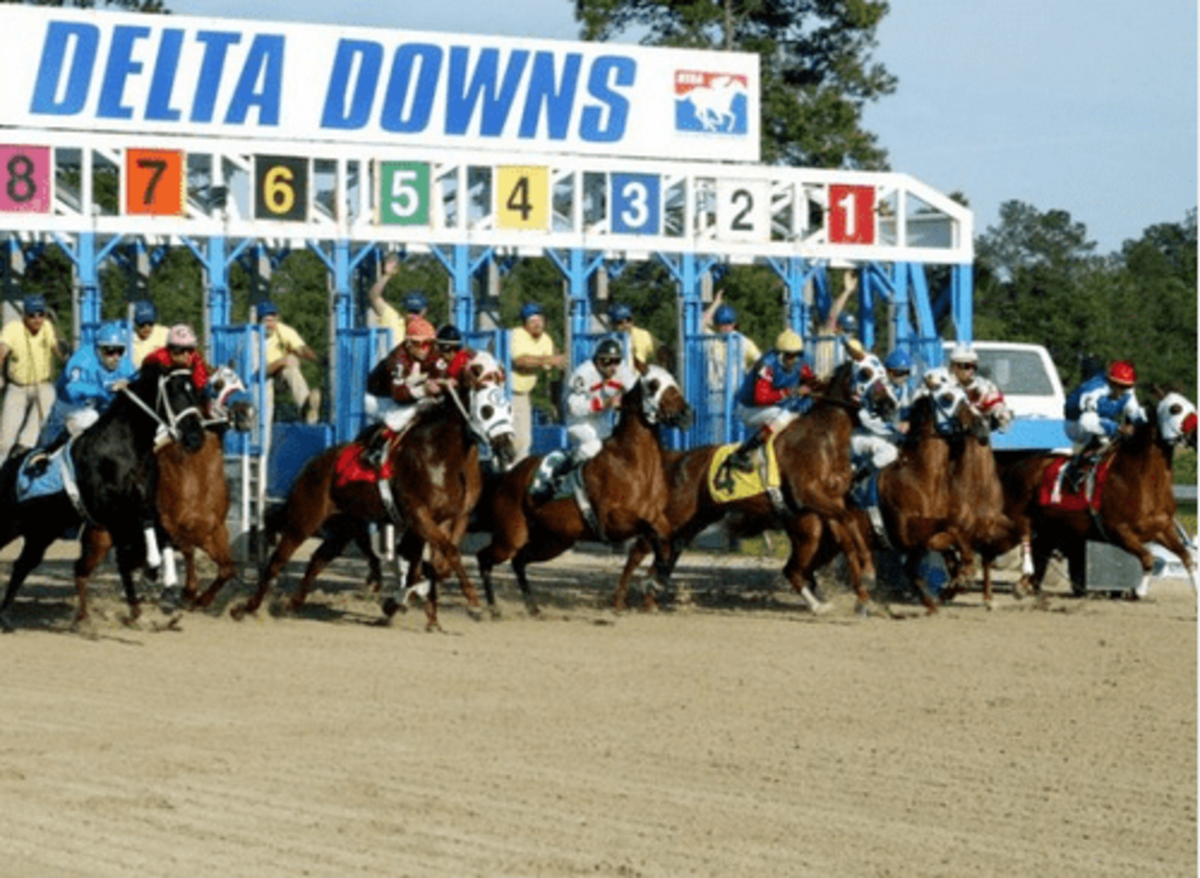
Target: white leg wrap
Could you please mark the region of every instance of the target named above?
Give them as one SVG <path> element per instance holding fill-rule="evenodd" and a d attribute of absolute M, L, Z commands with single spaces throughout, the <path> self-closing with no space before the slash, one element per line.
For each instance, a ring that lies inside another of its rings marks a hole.
<path fill-rule="evenodd" d="M 146 560 L 147 566 L 154 568 L 159 567 L 162 563 L 162 559 L 157 542 L 155 531 L 153 527 L 148 527 L 144 531 L 146 546 Z"/>
<path fill-rule="evenodd" d="M 1135 594 L 1139 599 L 1144 598 L 1148 595 L 1149 591 L 1151 577 L 1151 573 L 1145 573 L 1135 590 Z"/>
<path fill-rule="evenodd" d="M 178 582 L 175 552 L 169 545 L 162 551 L 164 568 L 163 581 L 164 587 L 169 588 L 175 587 Z"/>
<path fill-rule="evenodd" d="M 1032 557 L 1031 544 L 1027 541 L 1022 541 L 1021 546 L 1021 571 L 1024 576 L 1032 576 L 1034 571 Z"/>
<path fill-rule="evenodd" d="M 811 611 L 816 612 L 823 606 L 813 593 L 810 587 L 806 585 L 801 588 L 801 595 L 807 603 Z"/>

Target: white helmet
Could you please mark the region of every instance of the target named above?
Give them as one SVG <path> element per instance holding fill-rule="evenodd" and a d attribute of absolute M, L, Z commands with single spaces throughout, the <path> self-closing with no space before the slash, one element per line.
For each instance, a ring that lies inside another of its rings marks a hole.
<path fill-rule="evenodd" d="M 950 356 L 950 363 L 964 363 L 977 364 L 978 357 L 975 351 L 970 346 L 960 343 L 955 346 Z"/>

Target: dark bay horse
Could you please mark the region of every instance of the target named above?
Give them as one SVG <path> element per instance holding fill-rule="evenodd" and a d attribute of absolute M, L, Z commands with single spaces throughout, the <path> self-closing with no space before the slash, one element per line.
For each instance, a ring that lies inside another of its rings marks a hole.
<path fill-rule="evenodd" d="M 230 546 L 227 519 L 230 503 L 229 485 L 226 479 L 223 437 L 228 427 L 244 433 L 253 427 L 255 416 L 254 406 L 241 379 L 231 367 L 223 366 L 215 370 L 205 389 L 207 402 L 206 435 L 202 447 L 193 453 L 175 443 L 166 444 L 155 453 L 158 470 L 156 502 L 160 526 L 171 543 L 163 548 L 168 568 L 164 585 L 173 586 L 172 545 L 178 547 L 185 560 L 185 582 L 182 598 L 184 607 L 192 607 L 199 596 L 195 554 L 197 548 L 202 549 L 218 566 L 217 576 L 210 588 L 215 593 L 236 575 L 236 567 Z M 81 538 L 81 556 L 76 567 L 77 588 L 83 590 L 94 569 L 103 560 L 112 544 L 111 535 L 103 528 L 87 523 Z"/>
<path fill-rule="evenodd" d="M 833 542 L 849 559 L 851 580 L 862 605 L 870 599 L 862 577 L 874 568 L 867 546 L 855 528 L 844 500 L 852 475 L 849 449 L 853 420 L 852 363 L 843 364 L 824 387 L 816 390 L 814 407 L 785 428 L 774 442 L 781 479 L 779 503 L 765 492 L 729 501 L 714 498 L 709 477 L 714 458 L 722 446 L 707 446 L 683 452 L 662 451 L 669 492 L 666 514 L 672 531 L 667 569 L 673 569 L 684 547 L 704 529 L 730 515 L 731 529 L 741 536 L 753 535 L 768 529 L 783 528 L 792 546 L 783 572 L 794 590 L 803 596 L 815 612 L 822 606 L 811 590 L 821 536 L 828 527 Z M 614 609 L 624 610 L 630 579 L 652 548 L 643 536 L 632 546 L 614 596 Z M 648 591 L 645 598 L 646 608 L 654 607 L 654 596 Z"/>
<path fill-rule="evenodd" d="M 692 412 L 673 376 L 662 367 L 638 364 L 639 378 L 623 398 L 617 424 L 598 454 L 582 466 L 582 479 L 592 514 L 588 517 L 573 497 L 539 502 L 530 496 L 529 487 L 541 464 L 542 458 L 530 456 L 499 478 L 480 507 L 480 517 L 491 530 L 493 540 L 476 555 L 490 608 L 495 606 L 492 572 L 496 565 L 510 560 L 529 612 L 537 613 L 525 570 L 529 564 L 553 559 L 582 539 L 614 543 L 640 535 L 655 547 L 656 567 L 664 581 L 669 571 L 664 567 L 671 525 L 665 514 L 669 495 L 658 436 L 659 425 L 685 427 L 690 421 Z"/>
<path fill-rule="evenodd" d="M 135 620 L 140 612 L 132 574 L 147 561 L 147 530 L 153 535 L 156 482 L 155 447 L 158 441 L 174 440 L 189 454 L 199 450 L 204 438 L 199 397 L 188 370 L 166 370 L 152 366 L 143 369 L 125 391 L 119 394 L 93 425 L 71 441 L 61 454 L 70 458 L 54 457 L 51 466 L 74 470 L 73 487 L 18 502 L 17 493 L 25 456 L 10 457 L 0 469 L 0 496 L 6 498 L 0 518 L 0 547 L 21 536 L 25 539 L 0 607 L 1 623 L 23 582 L 42 560 L 49 545 L 71 528 L 85 521 L 107 529 L 117 549 L 118 566 L 125 595 Z M 78 588 L 77 624 L 87 618 L 86 586 Z M 80 567 L 76 562 L 77 585 Z"/>
<path fill-rule="evenodd" d="M 1039 593 L 1051 555 L 1057 548 L 1068 559 L 1074 593 L 1083 594 L 1083 573 L 1087 539 L 1111 543 L 1140 558 L 1144 576 L 1132 595 L 1136 598 L 1146 595 L 1154 561 L 1146 543 L 1158 542 L 1180 558 L 1196 586 L 1195 568 L 1176 519 L 1177 505 L 1173 491 L 1172 465 L 1174 450 L 1179 444 L 1197 446 L 1197 421 L 1195 405 L 1178 393 L 1167 393 L 1151 411 L 1147 421 L 1114 442 L 1095 476 L 1104 483 L 1091 498 L 1068 496 L 1056 502 L 1052 492 L 1053 469 L 1062 465 L 1063 455 L 1039 455 L 1015 463 L 1002 474 L 1007 514 L 1014 520 L 1022 547 L 1022 581 L 1019 587 Z"/>
<path fill-rule="evenodd" d="M 302 605 L 321 570 L 365 530 L 365 522 L 392 522 L 408 532 L 406 546 L 430 547 L 439 579 L 453 572 L 459 580 L 472 615 L 479 615 L 480 601 L 457 550 L 483 487 L 478 444 L 482 436 L 502 462 L 513 456 L 511 412 L 504 414 L 491 374 L 473 364 L 464 369 L 461 385 L 446 392 L 438 403 L 419 415 L 390 453 L 390 478 L 341 479 L 342 462 L 361 450 L 354 442 L 333 447 L 312 460 L 302 469 L 284 505 L 271 515 L 267 531 L 279 534 L 279 542 L 261 572 L 257 591 L 244 605 L 233 608 L 235 619 L 258 610 L 271 584 L 298 547 L 327 523 L 334 525 L 325 540 L 313 555 L 300 585 L 288 604 L 292 611 Z M 436 591 L 426 605 L 428 628 L 438 628 Z M 205 607 L 213 598 L 210 588 L 196 603 Z"/>

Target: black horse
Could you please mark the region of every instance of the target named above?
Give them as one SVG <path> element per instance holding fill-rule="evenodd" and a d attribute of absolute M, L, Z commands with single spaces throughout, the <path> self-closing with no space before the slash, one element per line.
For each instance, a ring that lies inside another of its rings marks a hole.
<path fill-rule="evenodd" d="M 10 630 L 7 614 L 22 583 L 42 560 L 49 546 L 70 529 L 86 521 L 108 530 L 118 550 L 118 566 L 125 594 L 135 620 L 140 612 L 132 574 L 147 562 L 147 530 L 152 534 L 155 525 L 156 445 L 174 439 L 190 453 L 202 448 L 205 437 L 198 392 L 193 385 L 190 370 L 166 370 L 152 365 L 143 368 L 138 377 L 116 398 L 95 424 L 73 440 L 64 450 L 74 471 L 74 488 L 18 501 L 19 476 L 27 454 L 12 455 L 0 468 L 0 549 L 21 536 L 25 540 L 0 605 L 0 626 Z M 80 587 L 76 624 L 87 618 L 86 592 Z M 51 466 L 66 466 L 56 458 Z"/>

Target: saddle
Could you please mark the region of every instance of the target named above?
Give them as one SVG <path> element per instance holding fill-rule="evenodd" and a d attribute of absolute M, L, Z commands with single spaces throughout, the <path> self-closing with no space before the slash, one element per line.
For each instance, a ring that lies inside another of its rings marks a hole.
<path fill-rule="evenodd" d="M 772 491 L 778 491 L 781 482 L 778 464 L 772 441 L 750 452 L 750 459 L 753 464 L 749 472 L 726 465 L 726 461 L 738 446 L 734 444 L 721 446 L 714 454 L 707 473 L 708 489 L 714 500 L 720 503 L 727 503 Z"/>
<path fill-rule="evenodd" d="M 1042 506 L 1052 506 L 1067 510 L 1099 509 L 1103 490 L 1113 458 L 1111 454 L 1082 454 L 1078 459 L 1064 456 L 1056 459 L 1045 468 L 1038 493 L 1038 503 Z M 1078 467 L 1079 476 L 1073 479 L 1069 470 L 1073 465 Z"/>

